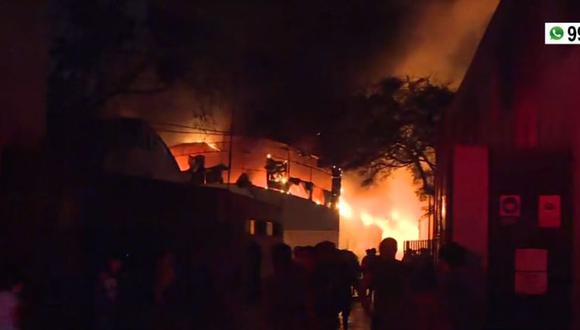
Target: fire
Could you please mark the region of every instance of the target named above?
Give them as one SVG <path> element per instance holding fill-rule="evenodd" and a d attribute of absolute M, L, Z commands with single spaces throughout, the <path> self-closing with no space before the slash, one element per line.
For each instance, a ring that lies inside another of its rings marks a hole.
<path fill-rule="evenodd" d="M 338 208 L 340 217 L 349 219 L 353 217 L 353 212 L 352 207 L 343 199 L 345 198 L 341 198 L 338 203 Z"/>
<path fill-rule="evenodd" d="M 365 226 L 369 226 L 373 224 L 374 224 L 380 227 L 379 228 L 383 229 L 381 225 L 382 225 L 382 221 L 380 219 L 376 219 L 372 216 L 366 212 L 365 213 L 364 211 L 360 213 L 360 219 Z"/>
<path fill-rule="evenodd" d="M 395 220 L 397 220 L 399 217 L 399 213 L 395 210 L 394 209 L 391 213 L 391 218 Z"/>
<path fill-rule="evenodd" d="M 222 151 L 219 148 L 216 143 L 208 142 L 206 141 L 202 141 L 206 144 L 212 149 L 216 151 Z"/>
<path fill-rule="evenodd" d="M 347 188 L 342 193 L 338 206 L 340 217 L 340 232 L 339 243 L 340 247 L 352 250 L 361 258 L 365 255 L 365 250 L 369 248 L 377 248 L 382 238 L 393 237 L 398 240 L 399 250 L 396 257 L 401 258 L 403 253 L 403 241 L 419 239 L 419 219 L 423 216 L 425 204 L 419 200 L 415 193 L 416 187 L 409 172 L 405 170 L 398 170 L 393 173 L 390 178 L 368 189 L 361 188 L 356 174 L 346 174 L 343 178 L 343 183 Z"/>

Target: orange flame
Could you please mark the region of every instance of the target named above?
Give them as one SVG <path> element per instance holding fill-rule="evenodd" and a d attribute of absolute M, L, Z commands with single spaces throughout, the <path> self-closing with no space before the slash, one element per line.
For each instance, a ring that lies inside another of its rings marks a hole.
<path fill-rule="evenodd" d="M 423 216 L 425 204 L 421 202 L 415 193 L 416 187 L 408 170 L 396 170 L 387 180 L 380 182 L 368 189 L 360 187 L 360 179 L 354 174 L 346 174 L 343 178 L 343 184 L 345 188 L 342 193 L 338 206 L 340 217 L 340 225 L 339 244 L 340 248 L 352 250 L 361 258 L 365 255 L 365 250 L 371 248 L 377 248 L 382 238 L 391 237 L 397 238 L 399 250 L 396 257 L 402 258 L 403 252 L 403 241 L 419 239 L 419 219 Z"/>

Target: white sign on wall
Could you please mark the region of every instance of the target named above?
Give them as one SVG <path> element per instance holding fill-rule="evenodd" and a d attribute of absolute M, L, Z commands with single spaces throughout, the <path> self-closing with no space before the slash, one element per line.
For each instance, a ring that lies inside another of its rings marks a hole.
<path fill-rule="evenodd" d="M 548 287 L 548 275 L 547 271 L 548 267 L 548 251 L 544 249 L 516 249 L 515 254 L 515 280 L 514 287 L 516 294 L 523 295 L 543 295 L 547 293 Z"/>

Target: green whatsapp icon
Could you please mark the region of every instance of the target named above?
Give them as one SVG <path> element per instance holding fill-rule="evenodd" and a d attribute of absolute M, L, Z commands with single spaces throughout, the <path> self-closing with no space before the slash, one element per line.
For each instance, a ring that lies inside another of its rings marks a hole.
<path fill-rule="evenodd" d="M 559 40 L 564 36 L 564 32 L 563 29 L 559 26 L 555 26 L 551 28 L 549 33 L 550 35 L 551 40 Z"/>

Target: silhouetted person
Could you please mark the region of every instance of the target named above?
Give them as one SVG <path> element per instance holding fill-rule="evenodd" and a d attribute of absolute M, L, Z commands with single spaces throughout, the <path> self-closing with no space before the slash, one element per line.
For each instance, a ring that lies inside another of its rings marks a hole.
<path fill-rule="evenodd" d="M 295 246 L 293 250 L 294 260 L 297 264 L 301 264 L 303 260 L 305 253 L 305 247 L 303 246 Z"/>
<path fill-rule="evenodd" d="M 376 254 L 376 248 L 366 249 L 366 254 L 363 258 L 361 262 L 361 271 L 364 279 L 369 272 L 371 272 L 378 259 L 378 257 Z M 372 285 L 371 287 L 366 288 L 366 292 L 361 295 L 371 295 L 372 297 L 373 291 Z"/>
<path fill-rule="evenodd" d="M 206 183 L 206 175 L 205 160 L 205 156 L 201 155 L 193 156 L 189 156 L 189 162 L 190 168 L 189 170 L 191 174 L 192 182 L 199 185 Z"/>
<path fill-rule="evenodd" d="M 246 290 L 247 288 L 246 296 L 247 302 L 252 303 L 252 304 L 258 301 L 260 296 L 261 290 L 261 278 L 262 256 L 262 251 L 260 245 L 256 241 L 252 240 L 249 244 L 246 251 Z"/>
<path fill-rule="evenodd" d="M 156 281 L 154 293 L 155 293 L 155 300 L 158 305 L 165 304 L 168 300 L 168 291 L 175 285 L 176 279 L 175 260 L 175 256 L 169 252 L 165 252 L 159 259 L 157 263 Z"/>
<path fill-rule="evenodd" d="M 353 288 L 357 288 L 360 270 L 358 259 L 354 253 L 348 250 L 338 250 L 339 258 L 340 268 L 336 275 L 338 278 L 338 306 L 342 321 L 343 330 L 349 330 L 349 319 L 352 307 L 353 295 Z"/>
<path fill-rule="evenodd" d="M 253 185 L 249 176 L 247 173 L 242 173 L 238 178 L 236 181 L 236 185 L 240 188 L 248 188 L 253 186 Z"/>
<path fill-rule="evenodd" d="M 292 260 L 292 252 L 290 247 L 286 244 L 280 243 L 272 247 L 272 259 L 274 274 L 266 279 L 264 291 L 265 296 L 264 303 L 267 321 L 267 329 L 276 330 L 285 330 L 304 329 L 307 327 L 308 317 L 306 306 L 306 286 L 303 272 L 296 266 Z"/>
<path fill-rule="evenodd" d="M 340 256 L 333 242 L 325 241 L 315 245 L 316 253 L 316 264 L 311 283 L 314 295 L 314 311 L 316 323 L 316 329 L 336 329 L 338 326 L 338 316 L 340 309 L 341 277 L 340 275 L 341 269 Z"/>
<path fill-rule="evenodd" d="M 177 280 L 175 255 L 170 252 L 164 252 L 157 261 L 156 270 L 156 274 L 154 291 L 156 311 L 155 329 L 161 329 L 166 330 L 174 329 L 177 316 L 175 312 L 177 308 Z"/>
<path fill-rule="evenodd" d="M 212 271 L 212 263 L 216 261 L 214 251 L 204 246 L 200 246 L 194 249 L 192 255 L 189 256 L 189 263 L 191 265 L 186 276 L 188 285 L 182 291 L 188 307 L 190 316 L 193 326 L 187 329 L 229 329 L 231 318 L 228 316 L 226 307 L 224 303 L 219 281 L 214 271 Z"/>
<path fill-rule="evenodd" d="M 430 253 L 423 252 L 414 256 L 412 261 L 409 266 L 412 267 L 410 278 L 410 309 L 413 313 L 407 317 L 410 329 L 425 330 L 451 330 L 451 325 L 448 318 L 448 313 L 441 301 L 440 290 L 438 290 L 435 266 L 432 257 Z"/>
<path fill-rule="evenodd" d="M 363 273 L 367 271 L 371 270 L 378 257 L 377 254 L 377 250 L 374 248 L 370 248 L 372 249 L 368 249 L 364 252 L 366 252 L 365 256 L 362 258 L 360 266 L 361 270 Z"/>
<path fill-rule="evenodd" d="M 314 272 L 316 265 L 316 252 L 314 247 L 310 246 L 297 246 L 294 250 L 294 254 L 295 258 L 294 260 L 297 265 L 301 267 L 305 270 L 307 274 L 311 274 Z"/>
<path fill-rule="evenodd" d="M 361 269 L 363 272 L 367 271 L 372 268 L 372 265 L 374 261 L 375 261 L 377 257 L 376 252 L 377 252 L 375 248 L 365 250 L 366 254 L 363 258 L 361 262 Z"/>
<path fill-rule="evenodd" d="M 22 279 L 13 274 L 6 274 L 1 281 L 0 292 L 0 330 L 15 330 L 20 329 L 21 319 L 21 303 L 20 296 L 24 285 Z"/>
<path fill-rule="evenodd" d="M 379 247 L 380 255 L 374 267 L 364 278 L 361 292 L 365 293 L 369 287 L 374 287 L 374 302 L 369 295 L 362 295 L 361 300 L 366 311 L 370 313 L 372 318 L 372 330 L 395 329 L 407 329 L 406 324 L 405 309 L 408 307 L 406 301 L 408 290 L 407 273 L 401 261 L 395 259 L 397 248 L 397 243 L 395 239 L 391 238 L 386 238 L 381 242 Z"/>
<path fill-rule="evenodd" d="M 99 274 L 97 280 L 97 284 L 95 296 L 95 305 L 96 329 L 101 330 L 107 330 L 116 329 L 119 323 L 119 312 L 121 305 L 121 274 L 123 266 L 123 263 L 121 259 L 117 257 L 112 257 L 107 260 L 106 269 Z"/>
<path fill-rule="evenodd" d="M 294 258 L 295 263 L 301 270 L 304 274 L 306 289 L 306 305 L 310 327 L 308 329 L 314 328 L 314 324 L 317 318 L 316 315 L 317 290 L 315 278 L 317 263 L 316 249 L 312 246 L 303 246 L 301 247 L 296 247 L 294 251 L 295 259 Z"/>

